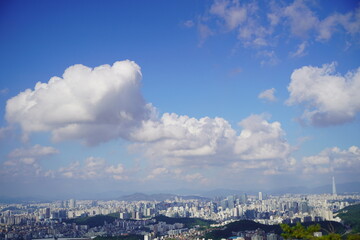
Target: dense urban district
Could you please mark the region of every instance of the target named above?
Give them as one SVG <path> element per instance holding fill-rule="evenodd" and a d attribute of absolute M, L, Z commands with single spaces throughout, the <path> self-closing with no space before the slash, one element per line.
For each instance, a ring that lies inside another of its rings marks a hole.
<path fill-rule="evenodd" d="M 77 200 L 73 199 L 62 201 L 14 204 L 6 203 L 0 204 L 0 239 L 10 240 L 15 239 L 72 239 L 76 238 L 91 239 L 142 239 L 146 240 L 155 239 L 215 239 L 268 240 L 275 240 L 287 238 L 284 232 L 299 232 L 297 228 L 301 228 L 305 231 L 307 226 L 318 226 L 311 232 L 312 236 L 321 237 L 330 234 L 338 234 L 344 236 L 351 234 L 352 239 L 359 239 L 360 225 L 360 194 L 341 195 L 333 194 L 311 195 L 302 195 L 288 194 L 280 196 L 267 195 L 260 192 L 256 195 L 233 195 L 211 199 L 202 197 L 182 197 L 178 196 L 163 200 L 138 200 L 134 201 L 114 200 L 109 201 L 97 200 Z"/>

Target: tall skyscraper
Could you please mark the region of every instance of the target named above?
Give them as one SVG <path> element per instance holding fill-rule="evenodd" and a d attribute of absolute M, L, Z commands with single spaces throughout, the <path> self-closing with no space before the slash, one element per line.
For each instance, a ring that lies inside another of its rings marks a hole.
<path fill-rule="evenodd" d="M 262 192 L 259 192 L 258 197 L 258 198 L 261 202 L 263 200 L 263 196 Z"/>
<path fill-rule="evenodd" d="M 76 206 L 76 200 L 74 199 L 70 199 L 69 202 L 69 208 L 75 208 Z"/>
<path fill-rule="evenodd" d="M 228 203 L 228 207 L 229 209 L 233 209 L 235 206 L 235 197 L 233 196 L 228 196 L 227 199 Z"/>
<path fill-rule="evenodd" d="M 336 196 L 337 195 L 335 181 L 334 175 L 332 178 L 332 192 L 333 196 Z"/>
<path fill-rule="evenodd" d="M 45 218 L 49 219 L 50 217 L 50 212 L 51 214 L 50 209 L 51 208 L 46 208 L 45 211 Z"/>

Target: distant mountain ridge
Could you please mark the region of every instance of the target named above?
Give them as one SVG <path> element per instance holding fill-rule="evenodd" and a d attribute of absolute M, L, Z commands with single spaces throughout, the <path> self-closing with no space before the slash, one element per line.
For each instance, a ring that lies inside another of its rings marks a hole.
<path fill-rule="evenodd" d="M 126 201 L 163 201 L 169 199 L 173 199 L 178 195 L 170 194 L 153 194 L 137 193 L 136 193 L 128 195 L 122 196 L 117 200 Z"/>
<path fill-rule="evenodd" d="M 184 199 L 192 199 L 207 200 L 209 199 L 204 197 L 198 196 L 191 196 L 193 195 L 186 196 L 182 196 L 174 194 L 165 194 L 161 193 L 157 194 L 151 194 L 137 193 L 136 193 L 128 195 L 122 196 L 117 200 L 126 201 L 158 201 L 173 200 L 177 197 Z"/>

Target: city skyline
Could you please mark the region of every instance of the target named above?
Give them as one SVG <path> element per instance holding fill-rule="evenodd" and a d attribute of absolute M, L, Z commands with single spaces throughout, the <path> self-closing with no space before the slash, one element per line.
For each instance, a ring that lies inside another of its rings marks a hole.
<path fill-rule="evenodd" d="M 243 226 L 231 234 L 239 236 L 244 231 L 252 235 L 248 230 L 255 230 L 253 224 L 257 224 L 256 233 L 260 228 L 271 234 L 274 240 L 279 238 L 275 235 L 281 233 L 279 224 L 322 224 L 327 229 L 334 232 L 334 225 L 337 232 L 343 231 L 342 221 L 344 212 L 349 215 L 360 205 L 353 204 L 360 201 L 360 195 L 348 195 L 334 196 L 330 194 L 324 195 L 311 194 L 306 196 L 295 194 L 275 195 L 263 195 L 260 191 L 259 196 L 248 196 L 244 194 L 237 196 L 217 197 L 212 199 L 191 197 L 184 198 L 176 196 L 169 196 L 160 200 L 153 199 L 141 200 L 126 200 L 122 199 L 106 201 L 102 200 L 77 200 L 73 199 L 52 201 L 32 202 L 25 204 L 8 203 L 8 204 L 1 203 L 0 225 L 2 236 L 8 239 L 15 239 L 20 235 L 40 239 L 52 237 L 84 237 L 91 238 L 101 235 L 122 236 L 135 233 L 139 239 L 159 239 L 171 237 L 178 239 L 199 239 L 207 232 L 218 231 L 217 227 L 225 229 L 231 224 L 239 224 Z M 265 239 L 265 233 L 263 233 L 261 239 Z M 353 225 L 352 229 L 357 229 Z"/>
<path fill-rule="evenodd" d="M 64 1 L 60 2 L 44 1 L 6 1 L 0 4 L 0 49 L 2 53 L 0 57 L 0 186 L 2 196 L 68 196 L 75 193 L 94 194 L 108 192 L 166 192 L 170 190 L 201 192 L 217 189 L 233 189 L 243 191 L 262 191 L 303 186 L 310 188 L 329 185 L 329 193 L 333 192 L 330 184 L 336 180 L 335 194 L 341 193 L 340 184 L 360 182 L 360 94 L 360 50 L 360 6 L 357 1 L 300 1 L 269 2 L 216 0 L 212 1 L 138 1 Z"/>

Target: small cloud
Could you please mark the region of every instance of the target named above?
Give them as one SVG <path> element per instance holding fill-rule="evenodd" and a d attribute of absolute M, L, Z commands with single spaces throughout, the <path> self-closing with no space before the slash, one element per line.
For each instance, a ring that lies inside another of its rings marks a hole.
<path fill-rule="evenodd" d="M 257 54 L 258 56 L 258 57 L 262 58 L 261 62 L 261 65 L 268 65 L 272 66 L 278 64 L 279 62 L 279 60 L 276 54 L 273 50 L 269 51 L 267 50 L 263 50 L 265 51 L 261 51 Z"/>
<path fill-rule="evenodd" d="M 5 96 L 9 91 L 9 89 L 7 88 L 3 88 L 5 89 L 0 89 L 0 96 Z"/>
<path fill-rule="evenodd" d="M 161 168 L 156 168 L 151 171 L 150 175 L 147 176 L 147 179 L 153 179 L 160 175 L 164 175 L 169 173 L 168 169 L 167 169 L 163 167 L 159 167 Z"/>
<path fill-rule="evenodd" d="M 21 162 L 25 164 L 29 164 L 30 165 L 35 163 L 36 159 L 31 157 L 24 157 L 26 158 L 21 158 L 20 161 Z"/>
<path fill-rule="evenodd" d="M 184 22 L 183 25 L 184 26 L 187 28 L 192 28 L 194 25 L 194 21 L 192 20 L 188 20 Z"/>
<path fill-rule="evenodd" d="M 290 56 L 293 57 L 301 57 L 306 55 L 308 53 L 306 52 L 305 51 L 306 47 L 307 49 L 308 43 L 306 41 L 304 42 L 302 42 L 298 47 L 296 51 L 297 52 L 290 53 Z"/>
<path fill-rule="evenodd" d="M 84 160 L 83 165 L 78 161 L 71 163 L 69 166 L 60 168 L 56 173 L 61 177 L 76 179 L 94 179 L 111 178 L 115 180 L 124 180 L 128 179 L 125 173 L 126 171 L 123 165 L 119 163 L 120 164 L 114 165 L 109 165 L 105 159 L 91 156 Z"/>
<path fill-rule="evenodd" d="M 282 16 L 286 18 L 286 23 L 291 25 L 290 26 L 290 30 L 292 34 L 292 35 L 296 36 L 300 38 L 304 38 L 308 36 L 309 32 L 313 29 L 319 24 L 319 20 L 316 15 L 316 13 L 309 8 L 310 7 L 306 5 L 305 1 L 302 1 L 298 0 L 300 1 L 295 1 L 291 4 L 285 7 L 282 12 Z"/>
<path fill-rule="evenodd" d="M 12 131 L 11 127 L 7 126 L 8 127 L 0 127 L 0 140 L 3 139 L 4 139 L 10 135 L 11 133 L 11 129 Z"/>
<path fill-rule="evenodd" d="M 38 144 L 37 144 L 30 148 L 18 148 L 9 153 L 9 157 L 12 158 L 30 158 L 28 157 L 37 158 L 42 157 L 59 153 L 60 152 L 56 149 L 52 147 L 48 146 L 42 146 Z"/>
<path fill-rule="evenodd" d="M 277 99 L 274 94 L 275 94 L 275 88 L 270 88 L 272 89 L 268 89 L 260 93 L 258 96 L 259 99 L 263 99 L 267 101 L 274 102 L 277 100 Z"/>
<path fill-rule="evenodd" d="M 206 40 L 206 39 L 214 34 L 211 30 L 206 24 L 200 23 L 198 25 L 199 42 L 199 47 L 203 46 L 202 45 Z"/>
<path fill-rule="evenodd" d="M 237 75 L 242 72 L 242 68 L 238 67 L 237 67 L 233 69 L 229 72 L 229 76 L 232 77 L 236 76 Z"/>
<path fill-rule="evenodd" d="M 223 22 L 225 26 L 228 30 L 232 30 L 236 28 L 247 19 L 247 13 L 248 11 L 247 6 L 240 6 L 240 4 L 234 2 L 232 3 L 228 1 L 215 1 L 213 5 L 211 6 L 210 10 L 210 14 L 212 14 L 219 17 Z"/>
<path fill-rule="evenodd" d="M 6 161 L 3 163 L 3 165 L 8 166 L 14 166 L 17 164 L 13 161 L 10 160 Z"/>
<path fill-rule="evenodd" d="M 124 172 L 124 168 L 122 164 L 118 164 L 117 166 L 111 166 L 105 169 L 107 170 L 104 170 L 108 173 L 118 174 L 122 174 Z"/>
<path fill-rule="evenodd" d="M 9 161 L 5 162 L 5 165 L 19 166 L 24 165 L 33 165 L 35 166 L 39 160 L 52 155 L 57 154 L 60 152 L 58 150 L 52 147 L 48 146 L 42 146 L 38 144 L 36 145 L 35 145 L 30 148 L 18 148 L 14 150 L 8 154 Z"/>
<path fill-rule="evenodd" d="M 280 172 L 276 169 L 268 169 L 263 172 L 265 176 L 266 175 L 278 175 L 279 173 Z"/>

